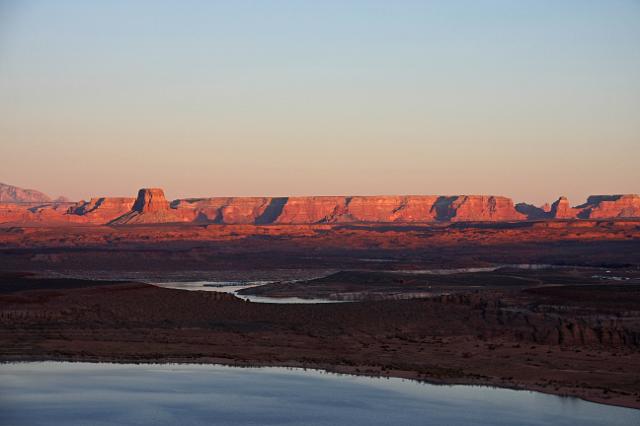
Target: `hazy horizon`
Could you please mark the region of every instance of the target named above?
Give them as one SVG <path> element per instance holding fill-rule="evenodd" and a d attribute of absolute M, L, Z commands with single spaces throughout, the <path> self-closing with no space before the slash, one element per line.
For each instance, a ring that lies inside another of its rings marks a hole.
<path fill-rule="evenodd" d="M 640 193 L 640 24 L 640 1 L 601 2 L 563 1 L 364 2 L 285 2 L 270 3 L 22 1 L 0 3 L 0 182 L 79 200 L 97 196 L 134 196 L 140 187 L 157 186 L 164 188 L 169 198 L 231 196 L 492 194 L 539 205 L 566 195 L 574 206 L 585 201 L 589 194 Z"/>

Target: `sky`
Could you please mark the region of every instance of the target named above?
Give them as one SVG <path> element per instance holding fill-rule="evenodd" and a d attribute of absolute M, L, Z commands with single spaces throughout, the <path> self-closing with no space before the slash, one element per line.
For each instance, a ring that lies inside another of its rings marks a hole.
<path fill-rule="evenodd" d="M 414 194 L 496 194 L 538 204 L 566 195 L 576 205 L 590 194 L 640 193 L 640 0 L 454 1 L 73 1 L 0 0 L 0 182 L 79 199 L 95 196 L 133 196 L 139 187 L 162 186 L 169 197 Z"/>

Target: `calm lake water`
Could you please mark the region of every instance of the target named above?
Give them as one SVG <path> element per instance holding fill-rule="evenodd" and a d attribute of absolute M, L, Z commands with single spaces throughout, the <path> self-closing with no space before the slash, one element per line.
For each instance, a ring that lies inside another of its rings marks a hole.
<path fill-rule="evenodd" d="M 242 299 L 257 303 L 294 304 L 340 303 L 345 303 L 342 301 L 319 298 L 311 298 L 307 299 L 295 297 L 270 297 L 251 295 L 237 294 L 239 290 L 262 285 L 270 283 L 270 281 L 249 281 L 243 282 L 221 281 L 204 281 L 172 282 L 151 282 L 150 284 L 166 288 L 194 291 L 203 291 L 231 293 Z"/>
<path fill-rule="evenodd" d="M 269 279 L 237 280 L 187 280 L 183 279 L 177 280 L 168 279 L 164 276 L 162 280 L 155 279 L 142 275 L 138 277 L 132 276 L 127 278 L 135 280 L 136 278 L 148 283 L 161 287 L 192 291 L 205 291 L 230 293 L 248 301 L 260 303 L 296 304 L 333 303 L 340 303 L 349 302 L 355 300 L 339 300 L 322 298 L 276 297 L 269 297 L 253 295 L 237 294 L 240 290 L 276 282 L 293 282 L 325 277 L 337 271 L 330 272 L 308 271 L 304 278 L 295 278 L 291 276 L 286 276 L 285 272 L 279 271 L 280 275 L 277 280 Z M 488 267 L 482 267 L 439 269 L 407 270 L 389 270 L 381 272 L 423 275 L 447 275 L 461 273 L 488 272 L 497 270 L 505 267 L 519 269 L 537 269 L 562 268 L 546 264 L 504 264 Z M 301 270 L 295 270 L 295 275 L 301 275 Z M 381 261 L 385 259 L 367 259 L 371 261 Z M 420 297 L 425 297 L 427 293 L 423 292 Z M 232 271 L 226 271 L 227 275 Z M 125 277 L 117 277 L 121 280 Z"/>
<path fill-rule="evenodd" d="M 280 368 L 243 368 L 208 365 L 153 365 L 36 362 L 0 364 L 0 425 L 11 425 L 242 425 L 435 425 L 640 425 L 640 411 L 591 403 L 571 398 L 564 398 L 532 392 L 469 386 L 440 386 L 399 379 L 385 379 L 338 375 L 316 371 Z"/>

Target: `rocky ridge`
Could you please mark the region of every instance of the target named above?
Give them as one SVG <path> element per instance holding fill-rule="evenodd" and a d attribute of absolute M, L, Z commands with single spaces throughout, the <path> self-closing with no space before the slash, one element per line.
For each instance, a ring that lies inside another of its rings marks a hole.
<path fill-rule="evenodd" d="M 522 203 L 515 206 L 510 198 L 491 195 L 459 195 L 447 196 L 425 195 L 387 196 L 320 196 L 298 197 L 223 197 L 179 199 L 169 202 L 161 188 L 144 188 L 139 191 L 137 198 L 125 197 L 100 197 L 76 203 L 44 202 L 37 206 L 14 203 L 0 203 L 0 224 L 32 223 L 37 224 L 101 224 L 122 225 L 168 223 L 232 224 L 268 225 L 272 224 L 285 225 L 347 223 L 418 223 L 441 222 L 489 222 L 535 220 L 625 218 L 640 218 L 640 196 L 634 194 L 620 195 L 591 195 L 584 204 L 572 208 L 567 197 L 561 197 L 550 206 L 546 205 L 539 207 Z"/>
<path fill-rule="evenodd" d="M 39 191 L 30 189 L 24 189 L 14 186 L 0 183 L 0 203 L 44 203 L 53 201 L 49 196 Z"/>

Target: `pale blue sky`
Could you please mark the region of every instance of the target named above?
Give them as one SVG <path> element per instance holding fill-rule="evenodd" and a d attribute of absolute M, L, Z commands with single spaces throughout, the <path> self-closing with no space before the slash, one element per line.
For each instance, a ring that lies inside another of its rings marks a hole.
<path fill-rule="evenodd" d="M 82 199 L 97 195 L 131 195 L 141 186 L 163 186 L 171 197 L 229 195 L 427 194 L 487 193 L 511 196 L 518 201 L 545 202 L 565 193 L 576 205 L 589 193 L 640 192 L 640 1 L 266 1 L 254 2 L 174 1 L 0 1 L 0 181 Z"/>

